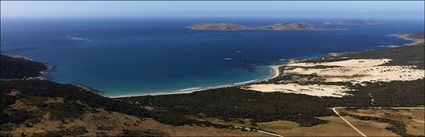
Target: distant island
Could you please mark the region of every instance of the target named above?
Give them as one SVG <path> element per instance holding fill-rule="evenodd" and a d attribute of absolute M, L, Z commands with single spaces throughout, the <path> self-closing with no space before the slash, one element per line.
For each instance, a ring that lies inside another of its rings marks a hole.
<path fill-rule="evenodd" d="M 232 23 L 199 23 L 188 27 L 189 29 L 196 30 L 205 30 L 226 31 L 230 31 L 251 30 L 343 30 L 345 29 L 335 28 L 322 28 L 316 25 L 307 23 L 280 23 L 264 26 L 246 26 L 238 24 Z"/>
<path fill-rule="evenodd" d="M 374 25 L 379 24 L 378 22 L 369 20 L 339 20 L 337 21 L 328 21 L 323 23 L 323 24 L 328 25 Z"/>

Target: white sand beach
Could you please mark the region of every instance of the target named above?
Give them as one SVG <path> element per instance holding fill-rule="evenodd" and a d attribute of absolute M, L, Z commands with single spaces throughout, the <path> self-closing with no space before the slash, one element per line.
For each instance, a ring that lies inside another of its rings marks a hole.
<path fill-rule="evenodd" d="M 270 76 L 267 77 L 263 79 L 257 79 L 246 81 L 228 84 L 215 86 L 203 87 L 195 87 L 182 89 L 175 91 L 165 91 L 161 92 L 145 93 L 142 92 L 138 94 L 131 94 L 119 95 L 107 96 L 112 98 L 131 97 L 139 96 L 156 95 L 163 95 L 182 94 L 187 94 L 192 93 L 198 91 L 206 90 L 211 89 L 223 88 L 226 87 L 239 86 L 257 82 L 266 81 L 277 77 L 280 75 L 279 70 L 280 67 L 285 65 L 271 65 L 273 66 L 269 66 L 271 71 Z"/>

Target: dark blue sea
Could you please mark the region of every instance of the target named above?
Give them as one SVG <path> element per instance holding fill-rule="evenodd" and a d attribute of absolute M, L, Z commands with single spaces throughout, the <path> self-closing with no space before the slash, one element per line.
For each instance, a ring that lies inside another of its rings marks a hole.
<path fill-rule="evenodd" d="M 304 22 L 318 24 L 331 19 L 294 19 L 272 18 L 1 18 L 1 53 L 8 55 L 23 55 L 49 64 L 55 67 L 48 76 L 51 80 L 62 83 L 80 83 L 102 91 L 108 96 L 164 92 L 183 91 L 187 89 L 195 89 L 263 79 L 271 75 L 269 66 L 285 62 L 285 59 L 321 56 L 331 52 L 362 51 L 381 48 L 387 45 L 394 45 L 408 43 L 408 41 L 386 36 L 390 34 L 423 32 L 424 28 L 424 20 L 377 20 L 383 23 L 378 25 L 321 25 L 322 27 L 335 28 L 346 28 L 349 30 L 304 31 L 196 31 L 185 28 L 195 23 L 218 22 L 224 22 L 239 23 L 243 25 L 267 25 L 283 22 Z"/>

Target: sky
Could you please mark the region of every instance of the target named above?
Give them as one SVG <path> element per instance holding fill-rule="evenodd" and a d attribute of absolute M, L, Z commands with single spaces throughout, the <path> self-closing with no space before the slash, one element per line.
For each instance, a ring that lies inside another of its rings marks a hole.
<path fill-rule="evenodd" d="M 424 19 L 424 1 L 329 1 L 231 1 L 49 1 L 1 1 L 1 17 L 277 17 L 300 18 L 389 18 L 412 19 Z"/>

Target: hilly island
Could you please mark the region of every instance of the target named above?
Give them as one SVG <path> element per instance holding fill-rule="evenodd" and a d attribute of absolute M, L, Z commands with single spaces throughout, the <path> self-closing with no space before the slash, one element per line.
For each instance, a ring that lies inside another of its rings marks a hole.
<path fill-rule="evenodd" d="M 262 26 L 246 26 L 238 24 L 232 23 L 201 23 L 190 26 L 187 28 L 194 30 L 207 30 L 226 31 L 230 31 L 251 30 L 275 30 L 279 31 L 288 30 L 343 30 L 345 29 L 335 28 L 322 28 L 316 25 L 307 23 L 297 23 L 291 22 L 293 23 L 279 23 L 270 25 Z"/>
<path fill-rule="evenodd" d="M 206 136 L 363 136 L 424 136 L 424 104 L 424 33 L 397 35 L 398 37 L 413 41 L 412 44 L 361 52 L 350 52 L 306 59 L 294 59 L 277 68 L 277 75 L 269 80 L 254 82 L 238 86 L 232 86 L 205 90 L 182 94 L 154 95 L 113 98 L 104 96 L 98 92 L 77 84 L 62 84 L 42 79 L 43 71 L 49 70 L 46 64 L 25 58 L 1 55 L 1 105 L 0 120 L 2 136 Z M 332 130 L 339 132 L 326 132 Z"/>

